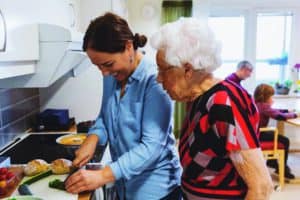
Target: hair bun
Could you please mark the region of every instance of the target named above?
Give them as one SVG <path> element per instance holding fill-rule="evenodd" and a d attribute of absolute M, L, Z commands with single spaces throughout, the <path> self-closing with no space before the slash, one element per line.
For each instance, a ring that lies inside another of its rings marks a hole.
<path fill-rule="evenodd" d="M 144 35 L 139 35 L 137 32 L 134 36 L 133 41 L 134 49 L 138 49 L 136 48 L 141 47 L 145 46 L 145 45 L 147 41 L 147 37 Z"/>

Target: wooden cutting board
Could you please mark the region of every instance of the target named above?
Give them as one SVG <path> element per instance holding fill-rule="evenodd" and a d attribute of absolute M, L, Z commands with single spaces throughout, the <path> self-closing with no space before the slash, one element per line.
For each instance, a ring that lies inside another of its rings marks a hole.
<path fill-rule="evenodd" d="M 33 194 L 33 195 L 41 198 L 45 200 L 76 200 L 78 199 L 78 195 L 76 194 L 67 193 L 66 191 L 59 190 L 51 188 L 48 185 L 49 182 L 55 179 L 59 179 L 63 181 L 68 176 L 66 175 L 53 175 L 46 177 L 34 183 L 29 185 L 29 188 Z M 18 191 L 17 190 L 11 195 L 19 195 Z M 24 181 L 25 180 L 29 177 L 24 177 Z"/>

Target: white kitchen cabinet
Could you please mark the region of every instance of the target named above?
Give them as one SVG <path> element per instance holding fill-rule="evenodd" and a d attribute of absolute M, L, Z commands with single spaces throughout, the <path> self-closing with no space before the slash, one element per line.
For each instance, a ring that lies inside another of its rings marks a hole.
<path fill-rule="evenodd" d="M 2 12 L 0 8 L 0 51 L 3 51 L 1 52 L 5 51 L 6 45 L 6 27 L 4 15 L 3 16 Z"/>
<path fill-rule="evenodd" d="M 21 0 L 0 0 L 0 7 L 3 18 L 0 15 L 0 79 L 35 73 L 36 70 L 34 65 L 40 58 L 40 51 L 38 43 L 36 39 L 38 33 L 36 24 L 40 24 L 42 23 L 59 25 L 68 29 L 75 29 L 77 25 L 76 15 L 76 7 L 80 4 L 78 0 Z"/>

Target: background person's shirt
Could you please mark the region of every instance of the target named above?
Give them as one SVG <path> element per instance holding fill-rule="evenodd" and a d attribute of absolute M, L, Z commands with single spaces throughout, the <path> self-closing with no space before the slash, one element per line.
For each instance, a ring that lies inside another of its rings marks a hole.
<path fill-rule="evenodd" d="M 120 99 L 121 86 L 112 76 L 105 76 L 103 79 L 104 90 L 100 114 L 96 121 L 95 125 L 89 130 L 89 134 L 97 134 L 102 145 L 108 141 L 109 143 L 112 162 L 110 166 L 116 179 L 118 180 L 115 184 L 117 188 L 120 199 L 137 200 L 145 199 L 150 200 L 156 200 L 165 196 L 177 187 L 180 183 L 181 169 L 178 157 L 178 153 L 175 147 L 175 139 L 172 130 L 172 117 L 173 115 L 171 99 L 156 80 L 156 71 L 157 67 L 154 63 L 147 61 L 144 56 L 137 68 L 129 78 L 126 86 L 124 95 Z"/>
<path fill-rule="evenodd" d="M 244 199 L 247 191 L 247 187 L 245 183 L 238 173 L 229 157 L 230 151 L 237 151 L 247 149 L 254 149 L 259 147 L 258 134 L 259 115 L 253 100 L 247 92 L 236 84 L 230 81 L 223 81 L 216 85 L 195 100 L 187 117 L 182 130 L 179 147 L 180 158 L 183 169 L 182 181 L 181 181 L 183 192 L 187 199 L 192 199 L 197 200 L 208 199 L 239 200 Z"/>
<path fill-rule="evenodd" d="M 233 73 L 231 74 L 225 78 L 225 80 L 229 80 L 232 81 L 240 86 L 241 86 L 241 82 L 242 80 L 235 74 L 237 73 Z"/>
<path fill-rule="evenodd" d="M 271 118 L 277 120 L 285 120 L 295 118 L 297 118 L 297 114 L 293 112 L 290 112 L 286 109 L 278 109 L 272 108 L 270 104 L 268 103 L 260 102 L 256 102 L 256 104 L 260 114 L 260 127 L 265 127 L 268 125 L 270 117 Z"/>

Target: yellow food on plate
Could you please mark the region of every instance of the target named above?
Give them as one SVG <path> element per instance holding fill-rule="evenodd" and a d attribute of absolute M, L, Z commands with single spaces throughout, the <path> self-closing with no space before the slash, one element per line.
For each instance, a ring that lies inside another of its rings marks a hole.
<path fill-rule="evenodd" d="M 54 174 L 66 174 L 70 173 L 71 165 L 72 167 L 72 162 L 69 160 L 62 158 L 58 159 L 57 159 L 51 162 L 51 169 Z"/>
<path fill-rule="evenodd" d="M 57 143 L 64 145 L 81 145 L 86 138 L 88 136 L 85 134 L 71 134 L 69 135 L 65 135 L 61 137 L 60 136 L 57 140 Z"/>
<path fill-rule="evenodd" d="M 24 171 L 25 175 L 29 176 L 33 176 L 46 171 L 50 169 L 50 168 L 49 164 L 45 161 L 41 159 L 35 159 L 33 160 L 28 162 L 24 168 Z"/>

